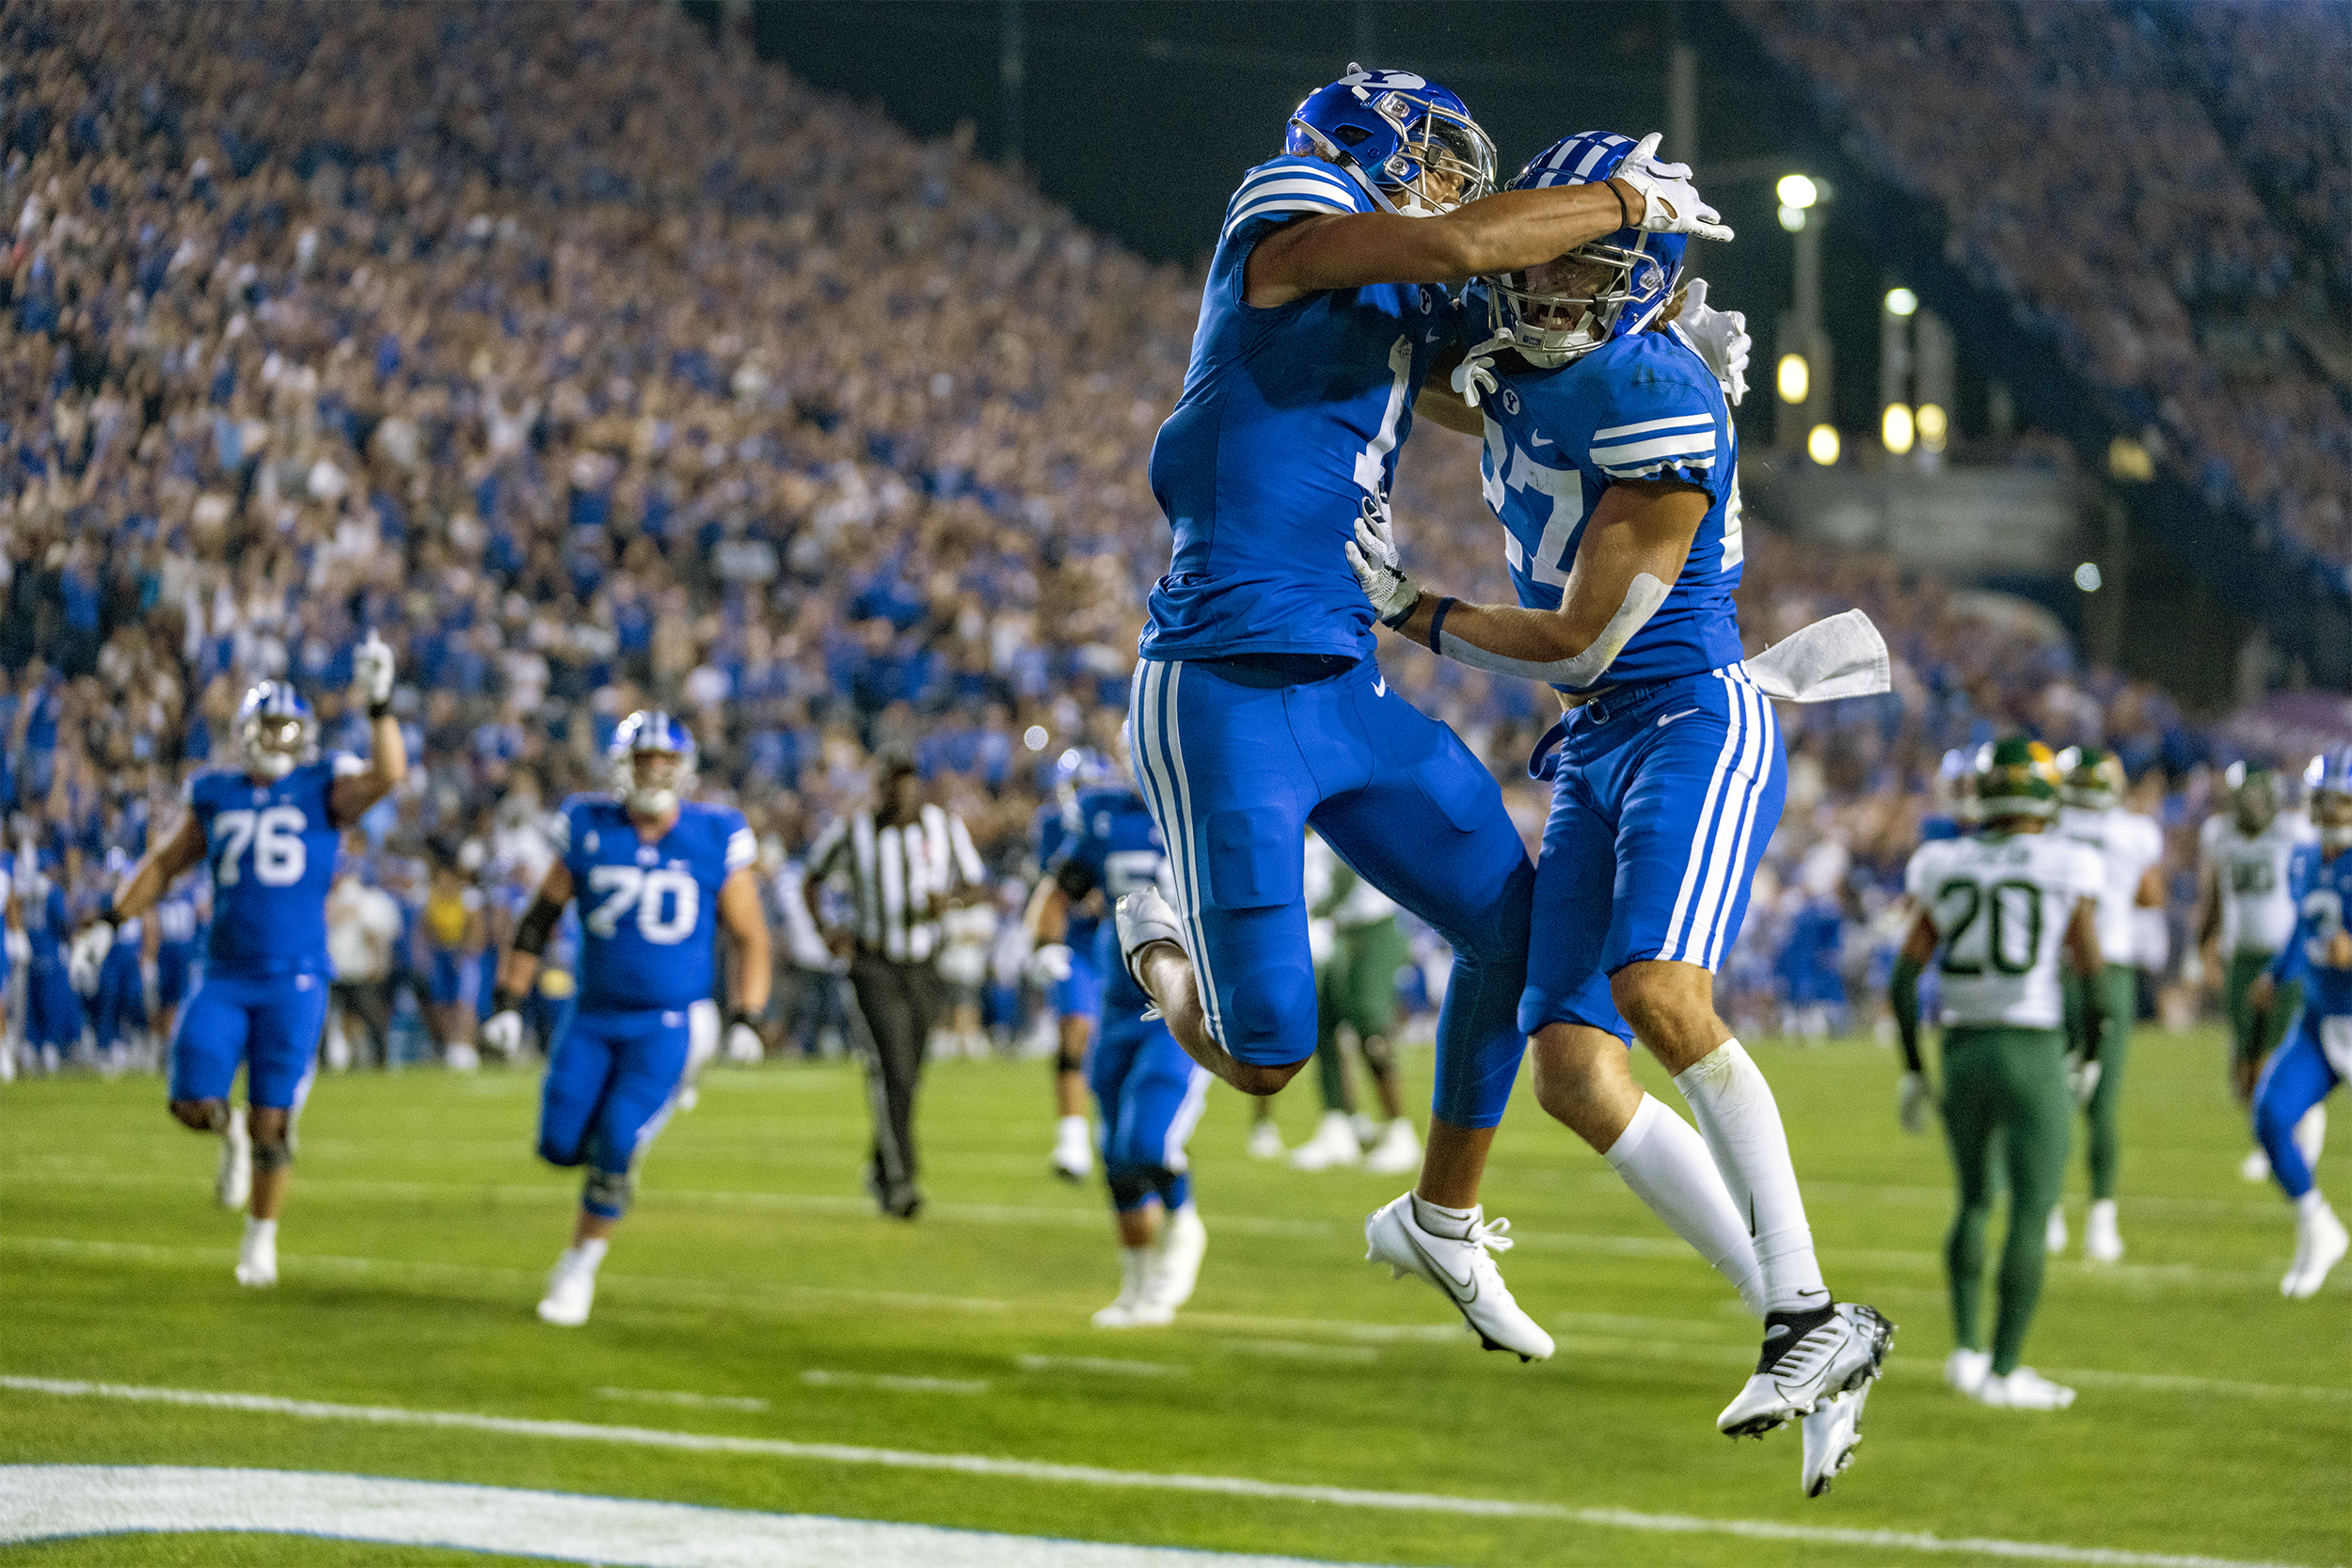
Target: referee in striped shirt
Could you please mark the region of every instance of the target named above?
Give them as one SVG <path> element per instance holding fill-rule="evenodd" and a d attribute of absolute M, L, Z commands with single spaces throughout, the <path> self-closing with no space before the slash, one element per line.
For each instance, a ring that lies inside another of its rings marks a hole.
<path fill-rule="evenodd" d="M 857 1004 L 850 1033 L 866 1069 L 875 1134 L 867 1182 L 885 1214 L 911 1220 L 921 1207 L 912 1116 L 929 1037 L 945 1006 L 944 989 L 933 961 L 940 942 L 939 916 L 958 894 L 985 888 L 984 870 L 961 819 L 937 805 L 924 805 L 914 764 L 901 755 L 884 759 L 877 790 L 879 807 L 835 821 L 811 848 L 802 894 L 834 953 L 849 959 L 849 979 Z M 841 890 L 852 913 L 847 922 L 828 928 L 820 911 L 819 891 L 828 884 Z"/>

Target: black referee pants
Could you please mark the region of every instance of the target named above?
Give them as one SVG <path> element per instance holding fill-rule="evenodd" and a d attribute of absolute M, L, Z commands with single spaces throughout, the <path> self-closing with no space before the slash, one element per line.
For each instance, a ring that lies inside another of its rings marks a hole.
<path fill-rule="evenodd" d="M 871 1169 L 877 1196 L 887 1209 L 897 1210 L 913 1196 L 919 1164 L 912 1126 L 928 1038 L 942 1010 L 942 986 L 931 963 L 907 963 L 862 954 L 850 961 L 850 978 L 864 1027 L 852 1023 L 851 1036 L 864 1059 L 874 1133 Z"/>

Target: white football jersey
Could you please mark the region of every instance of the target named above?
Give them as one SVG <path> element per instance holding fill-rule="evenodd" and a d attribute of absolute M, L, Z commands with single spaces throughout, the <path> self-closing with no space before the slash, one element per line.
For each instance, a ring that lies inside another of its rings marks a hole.
<path fill-rule="evenodd" d="M 2117 806 L 2103 812 L 2062 806 L 2054 832 L 2098 852 L 2105 865 L 2105 879 L 2100 897 L 2098 926 L 2103 957 L 2106 963 L 2128 965 L 2137 962 L 2138 936 L 2135 914 L 2139 883 L 2147 870 L 2162 862 L 2164 851 L 2162 832 L 2153 819 Z"/>
<path fill-rule="evenodd" d="M 2262 832 L 2249 837 L 2239 829 L 2232 813 L 2211 816 L 2200 829 L 2201 862 L 2216 879 L 2221 917 L 2220 948 L 2225 958 L 2246 953 L 2275 954 L 2286 943 L 2296 926 L 2296 913 L 2288 884 L 2288 864 L 2296 846 L 2314 840 L 2316 834 L 2302 813 L 2280 811 Z"/>
<path fill-rule="evenodd" d="M 1906 870 L 1906 890 L 1936 927 L 1943 1022 L 1947 1027 L 2003 1025 L 2055 1029 L 2064 1022 L 2059 967 L 2065 932 L 2078 900 L 2101 898 L 2106 877 L 2100 855 L 2074 840 L 2044 832 L 2011 835 L 1993 834 L 1928 842 L 1915 850 Z"/>

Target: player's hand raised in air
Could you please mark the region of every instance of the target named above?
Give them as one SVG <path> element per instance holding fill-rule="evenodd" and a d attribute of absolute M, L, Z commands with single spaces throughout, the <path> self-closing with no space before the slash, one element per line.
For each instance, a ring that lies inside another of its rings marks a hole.
<path fill-rule="evenodd" d="M 391 650 L 376 631 L 371 630 L 353 655 L 354 689 L 368 705 L 373 706 L 389 703 L 395 677 L 395 659 Z"/>
<path fill-rule="evenodd" d="M 1646 208 L 1639 227 L 1647 231 L 1687 234 L 1705 239 L 1729 241 L 1735 237 L 1732 230 L 1721 222 L 1720 214 L 1701 198 L 1691 182 L 1692 169 L 1686 164 L 1660 164 L 1654 157 L 1662 136 L 1657 132 L 1645 136 L 1626 158 L 1613 178 L 1643 195 Z"/>
<path fill-rule="evenodd" d="M 1688 284 L 1682 308 L 1674 322 L 1691 340 L 1722 386 L 1730 404 L 1738 407 L 1747 388 L 1746 374 L 1753 348 L 1743 311 L 1716 309 L 1707 304 L 1708 286 L 1705 278 L 1694 278 Z"/>

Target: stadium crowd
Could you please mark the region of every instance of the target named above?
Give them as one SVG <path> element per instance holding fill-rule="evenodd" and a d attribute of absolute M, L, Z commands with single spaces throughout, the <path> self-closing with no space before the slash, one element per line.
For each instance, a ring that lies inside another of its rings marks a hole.
<path fill-rule="evenodd" d="M 2352 551 L 2352 393 L 2282 352 L 2253 374 L 2226 372 L 2200 330 L 2328 309 L 2317 266 L 2264 204 L 2245 171 L 2257 165 L 2331 241 L 2343 266 L 2345 168 L 2309 142 L 2309 126 L 2342 119 L 2306 106 L 2341 104 L 2351 88 L 2342 19 L 2331 8 L 2298 5 L 2183 8 L 2205 49 L 2200 63 L 2217 83 L 2237 159 L 2181 71 L 2178 55 L 2148 16 L 2104 5 L 2039 6 L 1931 0 L 1904 7 L 1902 27 L 1886 28 L 1868 8 L 1802 0 L 1740 0 L 1737 11 L 1774 55 L 1807 76 L 1824 105 L 1857 130 L 1885 174 L 1942 207 L 1953 260 L 2016 306 L 2020 325 L 2054 338 L 2070 368 L 2106 391 L 2131 419 L 2158 432 L 2165 460 L 2216 503 L 2233 505 L 2313 549 L 2341 587 Z"/>
<path fill-rule="evenodd" d="M 23 894 L 50 878 L 77 908 L 167 820 L 183 777 L 229 753 L 234 704 L 251 679 L 288 674 L 319 705 L 327 744 L 357 741 L 360 720 L 342 698 L 360 636 L 377 629 L 399 653 L 412 776 L 352 843 L 353 874 L 402 906 L 394 967 L 423 972 L 428 946 L 478 954 L 547 855 L 538 821 L 566 792 L 602 784 L 601 750 L 621 715 L 665 705 L 695 727 L 706 787 L 739 800 L 762 839 L 781 926 L 793 924 L 793 856 L 867 792 L 879 756 L 908 753 L 1001 879 L 1019 874 L 1052 759 L 1073 744 L 1117 750 L 1142 600 L 1167 556 L 1166 527 L 1142 478 L 1153 432 L 1179 391 L 1200 283 L 1087 232 L 1017 175 L 719 50 L 672 8 L 301 5 L 95 8 L 28 0 L 0 15 L 0 207 L 11 223 L 0 286 L 0 785 Z M 1788 714 L 1793 803 L 1733 976 L 1754 1007 L 1788 990 L 1781 955 L 1804 909 L 1829 902 L 1854 933 L 1892 898 L 1944 752 L 2014 728 L 2116 747 L 2161 801 L 2185 887 L 2205 798 L 2205 742 L 2160 691 L 2079 664 L 2064 639 L 1982 635 L 1988 606 L 1880 561 L 1803 547 L 1751 519 L 1743 619 L 1756 645 L 1851 604 L 1885 627 L 1899 662 L 1892 695 Z M 2191 247 L 2118 226 L 2112 245 L 2048 248 L 2031 221 L 2051 171 L 1987 145 L 2000 200 L 1971 244 L 2015 265 L 2028 298 L 2064 279 L 2104 304 L 2084 349 L 2110 379 L 2176 381 L 2184 435 L 2213 421 L 2180 295 L 2143 255 L 2220 268 L 2197 287 L 2276 287 L 2276 234 L 2201 158 L 2138 171 L 2212 192 L 2226 244 Z M 1391 643 L 1391 680 L 1460 730 L 1497 772 L 1532 839 L 1545 805 L 1521 766 L 1550 717 L 1545 693 Z M 1432 431 L 1408 446 L 1396 505 L 1409 549 L 1445 556 L 1463 594 L 1507 597 L 1499 531 L 1479 499 L 1475 445 Z M 1873 59 L 1894 46 L 1784 7 L 1772 35 L 1794 51 L 1828 39 Z M 1964 6 L 1946 8 L 1935 59 L 1996 43 Z M 2090 224 L 2121 189 L 2069 196 Z M 1021 966 L 991 953 L 1000 993 Z"/>

